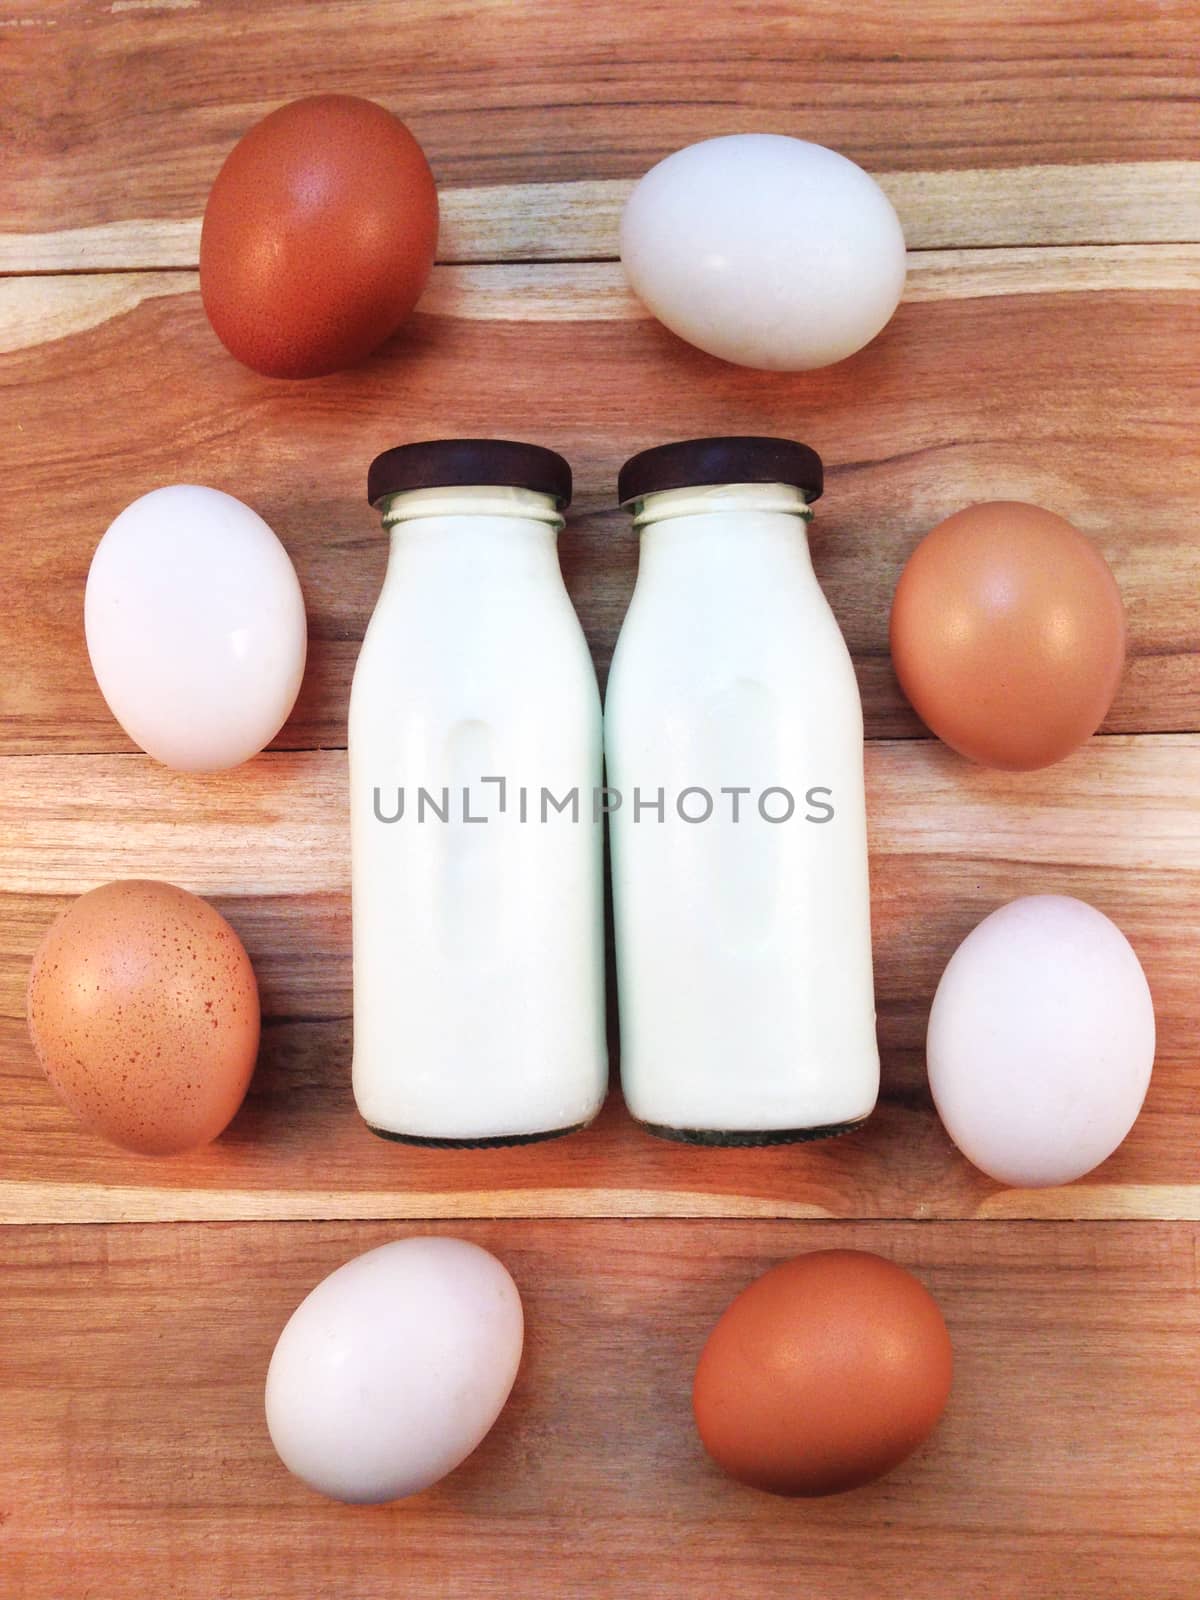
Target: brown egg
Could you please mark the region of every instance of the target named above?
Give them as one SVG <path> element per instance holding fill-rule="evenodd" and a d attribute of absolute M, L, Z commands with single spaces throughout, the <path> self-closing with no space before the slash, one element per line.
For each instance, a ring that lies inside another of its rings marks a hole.
<path fill-rule="evenodd" d="M 891 654 L 901 686 L 924 723 L 949 746 L 982 766 L 1031 771 L 1059 761 L 1083 744 L 1098 728 L 1114 699 L 1125 659 L 1125 618 L 1120 592 L 1103 556 L 1068 521 L 1050 511 L 1018 502 L 992 502 L 975 505 L 944 519 L 918 545 L 902 573 L 891 612 Z"/>
<path fill-rule="evenodd" d="M 237 359 L 266 376 L 302 378 L 331 373 L 363 359 L 389 337 L 412 311 L 429 277 L 438 238 L 438 199 L 433 177 L 421 148 L 402 122 L 374 102 L 346 95 L 325 95 L 297 100 L 272 112 L 240 139 L 217 176 L 205 210 L 200 247 L 200 285 L 205 310 L 219 338 Z"/>
<path fill-rule="evenodd" d="M 51 1085 L 86 1126 L 124 1148 L 146 1154 L 176 1153 L 208 1143 L 224 1130 L 243 1100 L 257 1056 L 260 1026 L 257 984 L 248 956 L 236 933 L 215 909 L 198 897 L 166 882 L 133 880 L 110 883 L 80 896 L 50 927 L 34 957 L 28 989 L 28 1022 L 34 1047 Z"/>
<path fill-rule="evenodd" d="M 916 1449 L 937 1423 L 949 1394 L 952 1370 L 951 1343 L 936 1303 L 916 1278 L 900 1267 L 871 1253 L 830 1249 L 804 1255 L 771 1269 L 736 1298 L 715 1326 L 703 1350 L 695 1376 L 692 1405 L 704 1447 L 729 1475 L 754 1487 L 783 1495 L 822 1496 L 858 1487 L 887 1473 Z"/>

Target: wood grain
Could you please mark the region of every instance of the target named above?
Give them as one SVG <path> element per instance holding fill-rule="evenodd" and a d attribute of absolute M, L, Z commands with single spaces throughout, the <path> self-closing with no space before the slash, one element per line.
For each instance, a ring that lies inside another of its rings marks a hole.
<path fill-rule="evenodd" d="M 913 251 L 1020 246 L 1180 243 L 1200 240 L 1200 161 L 1164 161 L 917 172 L 878 172 L 879 181 L 898 210 L 909 246 Z M 580 179 L 573 182 L 511 184 L 442 189 L 438 257 L 442 264 L 617 260 L 620 213 L 635 180 Z M 0 231 L 0 274 L 196 268 L 202 216 L 175 219 L 129 218 L 40 233 Z"/>
<path fill-rule="evenodd" d="M 276 104 L 302 94 L 332 90 L 378 97 L 408 120 L 444 186 L 632 178 L 669 151 L 699 138 L 736 131 L 779 131 L 828 143 L 873 170 L 938 171 L 1058 164 L 1195 160 L 1194 93 L 1200 19 L 1194 4 L 1129 0 L 1011 0 L 1002 7 L 922 0 L 882 7 L 873 0 L 816 0 L 799 8 L 787 0 L 709 0 L 702 8 L 661 0 L 630 6 L 618 0 L 536 0 L 391 6 L 360 0 L 314 6 L 302 0 L 208 0 L 194 6 L 102 7 L 82 0 L 12 0 L 0 31 L 0 141 L 22 155 L 6 175 L 5 229 L 36 234 L 130 217 L 194 218 L 227 151 L 246 128 Z"/>
<path fill-rule="evenodd" d="M 706 432 L 791 432 L 819 446 L 831 470 L 813 534 L 816 564 L 856 660 L 871 737 L 920 733 L 891 673 L 885 633 L 892 591 L 907 554 L 936 520 L 974 499 L 1025 498 L 1064 513 L 1100 544 L 1121 585 L 1130 615 L 1130 667 L 1106 726 L 1111 731 L 1200 731 L 1200 553 L 1193 507 L 1200 502 L 1200 396 L 1193 357 L 1200 340 L 1195 252 L 1169 247 L 1098 253 L 1096 267 L 1017 252 L 932 259 L 883 339 L 842 365 L 812 374 L 758 374 L 725 365 L 686 347 L 649 319 L 612 316 L 626 304 L 609 267 L 590 265 L 573 291 L 561 266 L 445 269 L 428 310 L 365 367 L 306 385 L 262 380 L 234 363 L 212 337 L 190 277 L 175 291 L 173 274 L 13 280 L 0 286 L 2 342 L 26 345 L 0 356 L 0 393 L 12 425 L 0 441 L 0 594 L 15 598 L 0 610 L 0 751 L 131 749 L 104 706 L 90 673 L 80 625 L 87 567 L 102 529 L 131 498 L 163 483 L 194 480 L 230 490 L 263 513 L 289 546 L 308 599 L 311 645 L 306 687 L 278 745 L 295 748 L 342 745 L 351 667 L 382 576 L 386 546 L 364 497 L 365 467 L 377 450 L 405 438 L 505 431 L 560 447 L 576 467 L 577 505 L 562 549 L 567 581 L 603 676 L 636 574 L 636 539 L 612 500 L 620 461 L 648 443 Z M 1078 272 L 1078 285 L 1050 291 L 1065 271 Z"/>
<path fill-rule="evenodd" d="M 0 1428 L 0 1565 L 6 1595 L 272 1599 L 350 1593 L 358 1600 L 389 1600 L 398 1593 L 481 1600 L 572 1594 L 614 1600 L 753 1594 L 772 1600 L 904 1595 L 904 1600 L 1189 1600 L 1200 1563 L 1195 1494 L 1200 1455 L 1194 1418 L 1200 1326 L 1195 1225 L 964 1225 L 559 1223 L 457 1224 L 453 1230 L 499 1253 L 516 1277 L 527 1312 L 527 1350 L 511 1401 L 487 1440 L 459 1471 L 420 1498 L 388 1508 L 350 1508 L 319 1499 L 287 1474 L 274 1456 L 263 1421 L 262 1384 L 274 1338 L 313 1283 L 350 1256 L 397 1235 L 386 1224 L 0 1230 Z M 732 1296 L 775 1260 L 830 1245 L 875 1249 L 915 1270 L 941 1304 L 955 1347 L 955 1389 L 940 1428 L 912 1459 L 876 1486 L 824 1502 L 783 1502 L 726 1481 L 704 1456 L 690 1418 L 690 1376 L 708 1329 Z"/>
<path fill-rule="evenodd" d="M 876 975 L 883 1068 L 882 1104 L 864 1130 L 824 1145 L 757 1151 L 702 1151 L 656 1141 L 632 1125 L 615 1090 L 596 1125 L 571 1139 L 502 1152 L 443 1152 L 397 1147 L 372 1137 L 357 1118 L 350 1090 L 350 945 L 344 756 L 339 752 L 266 755 L 237 773 L 203 780 L 170 773 L 139 756 L 18 756 L 0 762 L 0 973 L 0 1221 L 185 1218 L 537 1215 L 555 1216 L 1200 1217 L 1200 1018 L 1196 1004 L 1195 951 L 1200 945 L 1200 737 L 1099 738 L 1072 759 L 1037 775 L 988 774 L 929 741 L 878 742 L 867 749 Z M 1160 1042 L 1151 1093 L 1130 1139 L 1089 1178 L 1058 1191 L 1003 1191 L 969 1166 L 941 1131 L 925 1086 L 923 1042 L 929 1003 L 946 960 L 969 928 L 1006 899 L 1029 892 L 1072 892 L 1101 907 L 1126 931 L 1144 963 L 1156 1003 Z M 80 1132 L 41 1077 L 24 1032 L 23 1009 L 28 964 L 40 933 L 69 898 L 102 880 L 132 875 L 163 876 L 213 898 L 241 933 L 260 977 L 266 1023 L 261 1061 L 246 1105 L 223 1140 L 198 1154 L 162 1161 L 125 1155 Z"/>

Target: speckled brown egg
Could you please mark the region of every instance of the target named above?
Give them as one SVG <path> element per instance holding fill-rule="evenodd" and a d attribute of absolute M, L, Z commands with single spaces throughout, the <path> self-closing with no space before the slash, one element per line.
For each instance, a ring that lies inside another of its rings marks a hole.
<path fill-rule="evenodd" d="M 352 95 L 309 96 L 278 108 L 253 127 L 233 149 L 216 178 L 203 217 L 199 264 L 202 301 L 215 332 L 232 354 L 255 371 L 270 377 L 309 378 L 340 370 L 366 357 L 394 332 L 415 306 L 432 269 L 438 233 L 438 200 L 433 176 L 420 146 L 404 124 L 384 107 Z"/>
<path fill-rule="evenodd" d="M 121 1147 L 143 1154 L 174 1154 L 206 1144 L 223 1132 L 244 1099 L 259 1048 L 260 1016 L 256 978 L 241 940 L 222 916 L 203 899 L 164 881 L 131 880 L 108 883 L 81 896 L 51 925 L 34 957 L 28 988 L 28 1022 L 34 1048 L 53 1088 L 85 1125 Z"/>

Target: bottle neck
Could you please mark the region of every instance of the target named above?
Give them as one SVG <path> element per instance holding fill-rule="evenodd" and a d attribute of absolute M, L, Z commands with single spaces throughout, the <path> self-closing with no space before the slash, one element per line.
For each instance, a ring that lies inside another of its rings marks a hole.
<path fill-rule="evenodd" d="M 408 490 L 392 496 L 380 506 L 384 527 L 391 533 L 386 589 L 392 593 L 416 583 L 454 588 L 464 593 L 497 594 L 505 586 L 550 581 L 561 585 L 556 539 L 565 522 L 553 497 L 524 489 L 473 486 Z"/>
<path fill-rule="evenodd" d="M 753 484 L 659 491 L 635 505 L 635 524 L 640 531 L 639 583 L 655 588 L 662 580 L 675 595 L 716 592 L 741 603 L 808 589 L 815 583 L 805 528 L 812 514 L 801 491 L 790 486 Z"/>
<path fill-rule="evenodd" d="M 404 491 L 390 496 L 379 505 L 384 528 L 392 532 L 406 525 L 434 521 L 445 523 L 466 519 L 471 522 L 497 521 L 505 525 L 526 522 L 549 528 L 555 535 L 564 527 L 564 519 L 553 496 L 526 489 L 501 486 L 441 486 Z"/>
<path fill-rule="evenodd" d="M 685 518 L 731 517 L 740 521 L 750 513 L 756 517 L 776 515 L 788 520 L 798 518 L 806 524 L 814 516 L 803 490 L 792 485 L 777 483 L 749 483 L 745 484 L 705 485 L 654 492 L 633 503 L 634 526 L 641 532 L 660 523 Z"/>

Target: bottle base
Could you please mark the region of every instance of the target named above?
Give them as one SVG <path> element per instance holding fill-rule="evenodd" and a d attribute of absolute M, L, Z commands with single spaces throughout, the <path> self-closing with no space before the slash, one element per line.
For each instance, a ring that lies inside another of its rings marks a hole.
<path fill-rule="evenodd" d="M 565 1127 L 531 1133 L 502 1135 L 473 1138 L 449 1138 L 413 1135 L 382 1128 L 366 1122 L 369 1131 L 386 1141 L 427 1148 L 475 1150 L 482 1149 L 516 1147 L 564 1137 L 588 1127 L 588 1121 L 583 1121 Z"/>
<path fill-rule="evenodd" d="M 866 1116 L 843 1122 L 808 1128 L 769 1130 L 725 1130 L 682 1128 L 640 1121 L 637 1126 L 656 1137 L 675 1142 L 713 1148 L 737 1148 L 766 1147 L 816 1141 L 842 1136 L 862 1126 L 868 1120 L 869 1112 Z"/>

